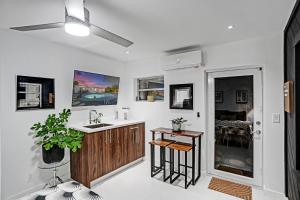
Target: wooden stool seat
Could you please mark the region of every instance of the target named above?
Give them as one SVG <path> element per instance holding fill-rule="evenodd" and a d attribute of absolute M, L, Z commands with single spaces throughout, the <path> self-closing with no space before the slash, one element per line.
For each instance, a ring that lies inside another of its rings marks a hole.
<path fill-rule="evenodd" d="M 185 177 L 185 189 L 187 189 L 190 184 L 191 184 L 193 180 L 191 179 L 188 183 L 188 166 L 188 160 L 187 156 L 188 152 L 192 150 L 193 149 L 193 145 L 186 143 L 179 142 L 175 142 L 167 146 L 167 147 L 170 151 L 170 182 L 171 184 L 182 175 Z M 178 155 L 177 163 L 178 167 L 177 166 L 177 171 L 174 170 L 174 151 L 177 151 Z M 180 152 L 184 152 L 184 161 L 185 161 L 183 165 L 179 162 L 181 162 L 180 156 Z M 184 173 L 181 173 L 181 166 L 185 167 L 184 168 Z M 174 179 L 173 176 L 174 174 L 178 174 L 177 175 Z M 194 170 L 193 166 L 192 165 L 192 170 Z"/>
<path fill-rule="evenodd" d="M 176 141 L 169 140 L 163 139 L 165 140 L 158 139 L 157 140 L 153 140 L 149 142 L 149 144 L 154 145 L 156 145 L 162 147 L 166 147 L 171 144 L 175 142 Z"/>
<path fill-rule="evenodd" d="M 162 171 L 163 171 L 163 180 L 165 181 L 169 179 L 170 177 L 171 176 L 166 177 L 166 163 L 165 148 L 169 146 L 171 144 L 175 142 L 176 141 L 165 139 L 156 139 L 158 140 L 153 140 L 149 142 L 150 146 L 151 158 L 151 177 L 153 177 Z M 155 165 L 155 146 L 159 147 L 160 149 L 160 165 L 158 166 Z"/>
<path fill-rule="evenodd" d="M 190 144 L 178 142 L 174 143 L 173 143 L 168 146 L 168 148 L 173 149 L 179 151 L 181 151 L 188 152 L 192 150 L 192 145 Z"/>

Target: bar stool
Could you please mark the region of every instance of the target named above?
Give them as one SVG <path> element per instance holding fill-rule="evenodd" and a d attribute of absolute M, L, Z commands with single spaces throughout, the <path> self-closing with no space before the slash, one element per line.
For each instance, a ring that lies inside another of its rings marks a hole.
<path fill-rule="evenodd" d="M 149 142 L 150 146 L 151 158 L 151 177 L 153 177 L 159 173 L 163 170 L 163 180 L 165 181 L 169 179 L 170 177 L 171 176 L 166 177 L 166 169 L 165 165 L 167 161 L 166 162 L 165 149 L 166 147 L 174 142 L 175 141 L 164 139 L 165 140 L 158 139 Z M 159 146 L 160 148 L 160 165 L 158 168 L 155 164 L 155 146 Z"/>
<path fill-rule="evenodd" d="M 188 168 L 193 168 L 190 166 L 188 166 L 187 159 L 187 153 L 191 151 L 193 147 L 192 146 L 191 144 L 176 142 L 177 143 L 173 143 L 167 146 L 168 149 L 169 147 L 170 153 L 170 182 L 171 184 L 178 178 L 182 175 L 185 177 L 185 189 L 189 188 L 188 187 L 192 182 L 192 180 L 191 179 L 188 183 L 187 177 L 188 173 Z M 174 153 L 175 149 L 178 153 L 178 170 L 179 171 L 175 172 L 174 167 Z M 183 166 L 180 162 L 180 153 L 182 150 L 185 154 L 185 162 Z M 185 173 L 183 175 L 181 172 L 181 167 L 182 165 L 185 169 Z M 173 176 L 175 174 L 179 174 L 174 178 L 173 180 Z"/>

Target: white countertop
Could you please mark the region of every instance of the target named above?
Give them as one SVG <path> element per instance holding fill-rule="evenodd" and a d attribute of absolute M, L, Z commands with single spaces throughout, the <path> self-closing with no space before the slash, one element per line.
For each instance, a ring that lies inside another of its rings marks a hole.
<path fill-rule="evenodd" d="M 98 132 L 110 129 L 126 126 L 140 123 L 144 123 L 146 121 L 140 120 L 104 120 L 100 123 L 112 124 L 112 126 L 109 126 L 97 128 L 87 128 L 83 126 L 93 125 L 95 124 L 81 123 L 77 123 L 68 125 L 69 128 L 73 128 L 73 129 L 81 131 L 85 133 L 91 133 Z"/>

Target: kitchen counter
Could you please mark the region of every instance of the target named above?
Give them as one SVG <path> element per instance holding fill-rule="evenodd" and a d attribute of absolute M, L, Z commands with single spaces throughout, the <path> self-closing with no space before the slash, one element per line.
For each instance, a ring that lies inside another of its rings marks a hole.
<path fill-rule="evenodd" d="M 81 131 L 85 133 L 91 133 L 98 132 L 111 129 L 117 128 L 125 126 L 127 126 L 135 124 L 143 123 L 146 121 L 140 120 L 104 120 L 100 123 L 111 124 L 113 125 L 109 126 L 108 126 L 96 128 L 88 128 L 84 126 L 92 125 L 91 124 L 85 123 L 78 123 L 72 124 L 67 127 L 72 128 L 74 128 L 73 129 Z M 94 123 L 92 124 L 93 125 L 94 125 Z"/>

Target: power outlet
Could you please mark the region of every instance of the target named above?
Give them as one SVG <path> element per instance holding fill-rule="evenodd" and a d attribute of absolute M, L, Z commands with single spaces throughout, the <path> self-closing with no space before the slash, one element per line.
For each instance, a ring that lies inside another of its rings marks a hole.
<path fill-rule="evenodd" d="M 280 123 L 280 114 L 278 113 L 273 113 L 272 116 L 272 122 L 275 123 Z"/>

